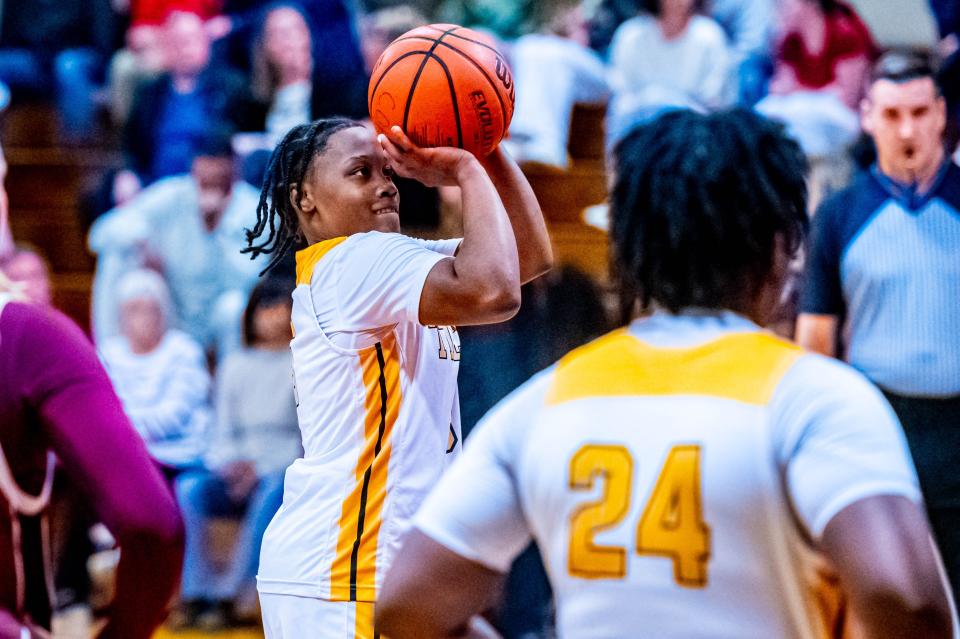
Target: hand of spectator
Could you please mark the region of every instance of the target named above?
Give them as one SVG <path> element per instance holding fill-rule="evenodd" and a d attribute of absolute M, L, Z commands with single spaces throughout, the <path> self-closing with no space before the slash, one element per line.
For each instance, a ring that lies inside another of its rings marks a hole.
<path fill-rule="evenodd" d="M 394 126 L 385 134 L 379 136 L 380 143 L 390 159 L 392 167 L 400 176 L 414 179 L 429 187 L 448 186 L 458 185 L 460 172 L 470 165 L 471 161 L 476 159 L 468 152 L 458 148 L 448 147 L 421 148 L 408 138 L 399 126 Z"/>
<path fill-rule="evenodd" d="M 227 464 L 221 469 L 220 474 L 227 485 L 228 491 L 228 495 L 233 502 L 242 502 L 247 498 L 258 483 L 255 464 L 249 460 L 237 460 Z"/>

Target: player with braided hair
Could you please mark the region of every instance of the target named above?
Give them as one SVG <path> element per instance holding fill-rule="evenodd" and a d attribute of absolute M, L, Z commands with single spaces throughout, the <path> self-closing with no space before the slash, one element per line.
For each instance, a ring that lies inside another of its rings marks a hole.
<path fill-rule="evenodd" d="M 393 639 L 454 636 L 494 601 L 497 588 L 514 557 L 534 539 L 542 550 L 557 604 L 557 633 L 565 637 L 656 637 L 661 639 L 772 637 L 796 639 L 851 636 L 891 639 L 952 637 L 950 603 L 902 431 L 880 392 L 847 365 L 809 353 L 761 329 L 777 302 L 790 256 L 799 247 L 806 221 L 804 162 L 799 146 L 776 124 L 746 110 L 703 115 L 678 110 L 634 131 L 616 148 L 616 176 L 611 196 L 613 254 L 645 313 L 623 328 L 571 353 L 495 407 L 473 433 L 471 444 L 425 501 L 385 582 L 376 613 L 381 630 Z"/>
<path fill-rule="evenodd" d="M 273 153 L 261 195 L 256 226 L 247 232 L 250 255 L 269 255 L 268 270 L 292 248 L 296 248 L 297 285 L 294 294 L 292 351 L 304 456 L 286 471 L 283 504 L 264 535 L 258 581 L 267 638 L 374 638 L 373 609 L 382 574 L 394 556 L 409 519 L 444 468 L 460 449 L 459 410 L 456 379 L 461 351 L 455 325 L 501 322 L 517 312 L 521 284 L 547 271 L 551 261 L 550 245 L 538 203 L 516 164 L 500 149 L 481 161 L 467 152 L 452 148 L 418 148 L 397 128 L 383 137 L 356 121 L 334 118 L 292 128 Z M 401 235 L 394 173 L 433 186 L 458 186 L 462 195 L 463 240 L 422 241 Z"/>

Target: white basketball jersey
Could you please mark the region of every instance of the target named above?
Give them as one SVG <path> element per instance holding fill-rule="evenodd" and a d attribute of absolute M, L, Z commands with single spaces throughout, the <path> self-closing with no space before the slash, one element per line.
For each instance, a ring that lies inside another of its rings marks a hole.
<path fill-rule="evenodd" d="M 812 547 L 832 517 L 851 502 L 876 494 L 893 494 L 921 500 L 915 474 L 897 421 L 877 390 L 840 362 L 808 354 L 731 313 L 709 316 L 654 316 L 573 352 L 494 409 L 467 444 L 466 452 L 424 504 L 415 523 L 428 535 L 457 553 L 502 572 L 533 536 L 540 548 L 556 595 L 559 635 L 580 638 L 763 638 L 810 639 L 835 636 L 842 622 L 842 599 L 835 579 Z"/>
<path fill-rule="evenodd" d="M 336 601 L 374 601 L 383 574 L 418 506 L 461 444 L 456 379 L 461 351 L 455 328 L 422 326 L 418 321 L 420 295 L 428 273 L 438 261 L 452 255 L 459 241 L 425 242 L 397 234 L 370 232 L 319 243 L 297 253 L 297 286 L 293 295 L 293 357 L 299 421 L 305 455 L 286 471 L 283 503 L 264 536 L 258 580 L 260 592 L 314 597 Z"/>

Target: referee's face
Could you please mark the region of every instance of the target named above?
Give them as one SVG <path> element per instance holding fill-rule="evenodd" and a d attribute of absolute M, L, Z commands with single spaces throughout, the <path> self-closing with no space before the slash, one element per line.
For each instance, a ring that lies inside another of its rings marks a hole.
<path fill-rule="evenodd" d="M 879 166 L 883 172 L 904 183 L 922 182 L 937 170 L 943 157 L 942 137 L 946 121 L 945 101 L 939 93 L 932 79 L 926 77 L 899 83 L 884 79 L 876 81 L 871 87 L 863 106 L 863 127 L 874 139 L 877 149 Z"/>

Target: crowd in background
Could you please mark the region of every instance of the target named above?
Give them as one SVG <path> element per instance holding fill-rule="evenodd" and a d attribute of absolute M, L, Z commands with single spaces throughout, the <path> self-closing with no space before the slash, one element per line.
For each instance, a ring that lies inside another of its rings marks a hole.
<path fill-rule="evenodd" d="M 289 350 L 292 259 L 261 278 L 262 265 L 239 252 L 254 221 L 265 164 L 274 145 L 292 126 L 331 114 L 365 118 L 367 81 L 376 59 L 392 39 L 422 23 L 451 22 L 482 29 L 498 40 L 511 61 L 517 85 L 516 111 L 507 144 L 519 161 L 566 169 L 571 114 L 578 103 L 607 105 L 606 146 L 610 149 L 629 128 L 674 107 L 706 111 L 740 104 L 784 122 L 812 161 L 844 156 L 861 134 L 858 110 L 869 68 L 881 51 L 858 12 L 841 0 L 434 0 L 408 3 L 337 0 L 4 0 L 0 40 L 0 95 L 5 101 L 54 100 L 59 108 L 64 142 L 80 144 L 110 129 L 118 130 L 123 163 L 103 176 L 103 203 L 92 217 L 87 245 L 98 256 L 91 309 L 95 343 L 127 414 L 175 490 L 188 529 L 181 623 L 214 627 L 232 621 L 233 604 L 251 600 L 260 537 L 281 500 L 283 469 L 300 454 Z M 560 269 L 525 288 L 522 311 L 510 324 L 463 331 L 462 403 L 465 427 L 532 373 L 609 326 L 598 284 L 572 269 Z M 3 273 L 25 285 L 36 304 L 51 304 L 49 266 L 37 249 L 1 240 Z M 931 3 L 944 39 L 932 54 L 943 59 L 944 94 L 953 107 L 960 9 L 941 0 Z M 541 626 L 545 593 L 528 571 L 508 614 L 517 636 Z M 401 220 L 407 227 L 436 227 L 442 195 L 412 184 L 403 184 Z M 211 517 L 242 518 L 241 532 L 229 565 L 217 567 L 209 555 L 204 528 Z"/>

